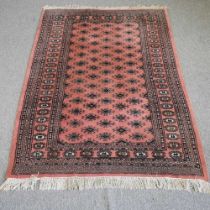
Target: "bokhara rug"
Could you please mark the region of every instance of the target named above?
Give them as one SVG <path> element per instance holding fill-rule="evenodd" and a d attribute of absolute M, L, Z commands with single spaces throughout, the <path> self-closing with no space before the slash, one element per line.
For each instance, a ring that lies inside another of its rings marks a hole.
<path fill-rule="evenodd" d="M 202 192 L 210 192 L 207 182 L 207 173 L 200 140 L 194 121 L 175 52 L 173 39 L 170 28 L 166 8 L 114 9 L 91 9 L 45 8 L 42 13 L 35 39 L 27 71 L 16 120 L 7 179 L 0 189 L 68 189 L 98 187 L 125 187 L 146 189 L 151 188 L 184 189 Z"/>

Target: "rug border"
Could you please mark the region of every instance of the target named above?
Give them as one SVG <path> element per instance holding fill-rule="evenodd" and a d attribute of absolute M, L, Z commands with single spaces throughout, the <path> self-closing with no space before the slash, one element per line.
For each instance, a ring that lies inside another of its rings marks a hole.
<path fill-rule="evenodd" d="M 185 85 L 180 62 L 177 51 L 173 35 L 172 30 L 171 24 L 169 19 L 168 8 L 165 6 L 151 6 L 123 7 L 91 7 L 76 6 L 62 7 L 52 7 L 54 9 L 66 9 L 70 8 L 74 9 L 85 9 L 85 8 L 89 9 L 93 8 L 94 9 L 128 9 L 163 9 L 166 17 L 170 36 L 170 40 L 172 44 L 178 73 L 182 88 L 184 92 L 187 103 L 189 108 L 193 126 L 197 138 L 196 140 L 203 170 L 203 176 L 195 176 L 189 175 L 185 176 L 181 175 L 159 174 L 153 174 L 149 175 L 145 174 L 103 174 L 42 174 L 20 175 L 12 175 L 13 164 L 15 157 L 15 152 L 17 140 L 17 136 L 19 124 L 19 120 L 24 99 L 24 94 L 22 94 L 26 91 L 28 80 L 30 75 L 31 67 L 34 56 L 35 50 L 40 32 L 43 17 L 45 10 L 51 9 L 48 5 L 42 8 L 41 13 L 39 20 L 38 25 L 33 43 L 27 66 L 24 80 L 22 89 L 19 100 L 18 107 L 15 120 L 15 125 L 14 125 L 12 141 L 10 151 L 8 168 L 6 174 L 6 178 L 15 178 L 22 179 L 20 178 L 39 177 L 77 177 L 75 176 L 82 177 L 96 177 L 111 176 L 115 177 L 118 176 L 147 177 L 166 177 L 171 178 L 194 179 L 199 179 L 203 180 L 208 181 L 208 173 L 200 136 L 196 122 L 195 117 L 189 97 Z"/>
<path fill-rule="evenodd" d="M 184 79 L 183 71 L 181 65 L 180 60 L 178 55 L 178 51 L 176 47 L 174 36 L 173 34 L 171 22 L 169 16 L 168 9 L 166 8 L 165 7 L 164 12 L 166 17 L 167 23 L 169 30 L 170 36 L 170 40 L 172 44 L 173 49 L 178 73 L 182 88 L 184 92 L 185 98 L 187 102 L 188 107 L 190 111 L 190 115 L 192 120 L 192 125 L 193 127 L 197 138 L 196 139 L 199 154 L 201 161 L 202 169 L 203 167 L 204 180 L 208 181 L 209 177 L 208 176 L 207 166 L 204 154 L 205 154 L 204 152 L 200 134 L 198 128 L 198 126 L 196 120 L 195 114 L 193 110 L 192 104 L 190 100 Z"/>
<path fill-rule="evenodd" d="M 41 12 L 38 22 L 38 25 L 36 29 L 35 35 L 33 40 L 33 44 L 31 50 L 27 63 L 27 65 L 24 78 L 21 92 L 19 96 L 18 109 L 17 107 L 16 115 L 14 123 L 12 138 L 11 147 L 10 146 L 9 162 L 6 174 L 6 178 L 8 178 L 12 176 L 11 174 L 14 160 L 15 158 L 15 153 L 17 140 L 16 136 L 17 137 L 19 125 L 20 120 L 19 120 L 21 113 L 22 107 L 24 100 L 24 92 L 26 91 L 27 87 L 27 85 L 30 75 L 32 63 L 34 57 L 35 51 L 36 46 L 38 42 L 38 40 L 40 33 L 42 22 L 45 10 L 42 7 Z"/>

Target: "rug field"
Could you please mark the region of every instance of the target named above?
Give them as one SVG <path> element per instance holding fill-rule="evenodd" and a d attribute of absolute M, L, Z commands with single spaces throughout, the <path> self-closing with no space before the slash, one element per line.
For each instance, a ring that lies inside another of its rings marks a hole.
<path fill-rule="evenodd" d="M 45 7 L 42 11 L 34 43 L 28 65 L 17 114 L 6 181 L 0 188 L 2 190 L 33 189 L 81 189 L 115 187 L 137 189 L 175 189 L 210 193 L 206 166 L 200 138 L 184 83 L 166 8 L 157 7 L 121 8 L 71 8 Z"/>

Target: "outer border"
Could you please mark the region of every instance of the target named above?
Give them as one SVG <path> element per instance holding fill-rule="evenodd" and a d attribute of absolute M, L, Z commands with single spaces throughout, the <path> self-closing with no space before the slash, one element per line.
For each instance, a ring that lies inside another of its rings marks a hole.
<path fill-rule="evenodd" d="M 25 94 L 24 93 L 26 92 L 27 86 L 29 79 L 31 71 L 32 64 L 35 53 L 36 46 L 38 42 L 38 40 L 40 33 L 42 22 L 44 14 L 44 10 L 42 7 L 41 13 L 35 35 L 32 47 L 27 65 L 25 76 L 21 92 L 19 99 L 18 106 L 16 113 L 16 119 L 15 119 L 13 132 L 12 139 L 12 143 L 10 149 L 9 161 L 8 168 L 6 174 L 6 178 L 11 177 L 12 171 L 13 163 L 15 159 L 15 154 L 17 139 L 19 125 L 20 121 L 20 117 Z"/>
<path fill-rule="evenodd" d="M 184 92 L 185 98 L 187 102 L 188 107 L 190 111 L 190 115 L 192 120 L 192 126 L 193 126 L 196 137 L 197 147 L 198 145 L 198 150 L 201 161 L 204 177 L 203 179 L 207 181 L 208 179 L 208 175 L 206 162 L 204 156 L 204 151 L 203 151 L 201 139 L 200 134 L 198 130 L 198 127 L 196 122 L 195 115 L 193 111 L 192 104 L 190 100 L 190 98 L 187 92 L 186 86 L 184 80 L 183 72 L 181 67 L 180 60 L 178 56 L 177 49 L 175 43 L 174 36 L 173 36 L 171 23 L 169 18 L 168 9 L 166 8 L 164 8 L 164 12 L 166 17 L 167 23 L 169 30 L 170 40 L 172 45 L 175 58 L 175 60 L 179 77 L 181 84 L 181 86 Z"/>
<path fill-rule="evenodd" d="M 20 175 L 12 175 L 13 163 L 15 159 L 15 151 L 16 147 L 18 130 L 19 126 L 19 120 L 24 100 L 24 94 L 26 90 L 28 81 L 30 76 L 31 68 L 35 52 L 36 45 L 37 45 L 44 13 L 44 11 L 49 8 L 46 7 L 42 8 L 36 33 L 33 45 L 28 62 L 24 81 L 19 101 L 15 122 L 13 133 L 12 142 L 10 150 L 9 162 L 7 171 L 6 178 L 15 178 L 22 179 L 20 178 L 39 177 L 77 177 L 75 176 L 82 177 L 88 177 L 119 176 L 143 177 L 168 177 L 172 178 L 193 179 L 197 179 L 208 180 L 208 175 L 207 168 L 202 147 L 201 140 L 195 119 L 194 114 L 192 110 L 192 106 L 186 89 L 180 63 L 175 45 L 174 36 L 173 38 L 172 29 L 169 19 L 168 11 L 166 7 L 159 8 L 160 10 L 164 10 L 165 15 L 169 31 L 170 39 L 173 49 L 176 64 L 179 77 L 181 84 L 182 89 L 183 89 L 192 120 L 193 127 L 196 135 L 196 141 L 198 146 L 198 150 L 201 161 L 201 163 L 203 170 L 204 176 L 189 176 L 165 174 L 153 174 L 149 175 L 145 174 L 42 174 Z M 139 7 L 139 9 L 146 9 L 143 7 Z M 152 9 L 152 7 L 148 7 L 148 9 Z M 103 8 L 108 10 L 109 8 Z M 65 9 L 63 8 L 58 8 L 59 9 Z M 130 7 L 126 9 L 131 9 Z M 87 8 L 90 9 L 92 8 Z M 114 9 L 116 8 L 111 8 Z M 127 8 L 122 8 L 125 9 Z"/>

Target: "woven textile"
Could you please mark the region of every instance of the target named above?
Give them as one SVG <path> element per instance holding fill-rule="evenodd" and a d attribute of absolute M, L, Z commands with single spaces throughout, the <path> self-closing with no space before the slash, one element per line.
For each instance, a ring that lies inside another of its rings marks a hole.
<path fill-rule="evenodd" d="M 166 9 L 97 10 L 93 9 L 48 9 L 43 10 L 30 59 L 18 110 L 10 161 L 7 177 L 13 178 L 28 177 L 34 175 L 39 177 L 46 176 L 91 176 L 106 175 L 163 177 L 208 179 L 198 132 L 196 128 L 181 74 L 168 21 Z"/>

